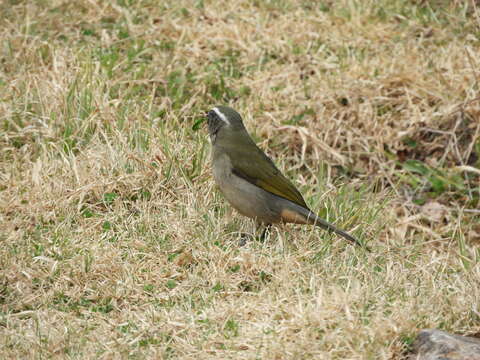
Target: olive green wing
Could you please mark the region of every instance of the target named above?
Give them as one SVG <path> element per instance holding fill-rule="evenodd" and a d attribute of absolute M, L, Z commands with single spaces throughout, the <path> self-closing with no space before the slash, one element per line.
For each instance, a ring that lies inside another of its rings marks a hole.
<path fill-rule="evenodd" d="M 232 172 L 238 176 L 261 188 L 266 191 L 291 201 L 307 209 L 309 209 L 301 194 L 291 182 L 283 175 L 270 158 L 265 155 L 259 148 L 255 146 L 256 150 L 247 152 L 239 151 L 232 158 Z"/>

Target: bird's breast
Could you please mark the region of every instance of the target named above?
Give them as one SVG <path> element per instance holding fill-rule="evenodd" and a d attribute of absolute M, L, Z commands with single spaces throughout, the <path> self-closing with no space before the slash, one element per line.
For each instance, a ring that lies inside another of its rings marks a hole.
<path fill-rule="evenodd" d="M 267 223 L 275 223 L 280 221 L 280 209 L 276 208 L 273 196 L 257 186 L 234 174 L 231 161 L 227 155 L 221 155 L 213 158 L 213 174 L 216 182 L 227 201 L 239 212 L 243 215 Z"/>

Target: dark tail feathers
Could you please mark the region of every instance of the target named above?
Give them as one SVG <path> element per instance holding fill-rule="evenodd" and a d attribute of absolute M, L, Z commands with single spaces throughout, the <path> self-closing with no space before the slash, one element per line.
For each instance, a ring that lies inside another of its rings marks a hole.
<path fill-rule="evenodd" d="M 310 224 L 315 225 L 323 229 L 337 234 L 354 244 L 364 247 L 369 251 L 371 250 L 364 245 L 357 239 L 351 235 L 347 232 L 338 228 L 326 221 L 322 219 L 310 210 L 304 208 L 303 214 L 307 219 Z"/>

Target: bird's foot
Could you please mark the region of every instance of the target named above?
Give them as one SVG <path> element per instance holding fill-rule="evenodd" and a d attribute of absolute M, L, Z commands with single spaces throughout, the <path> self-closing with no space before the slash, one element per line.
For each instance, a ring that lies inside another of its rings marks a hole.
<path fill-rule="evenodd" d="M 247 233 L 240 233 L 240 238 L 238 243 L 239 247 L 242 247 L 246 245 L 248 241 L 249 241 L 256 238 L 251 234 Z"/>
<path fill-rule="evenodd" d="M 258 238 L 259 241 L 264 242 L 270 234 L 271 232 L 271 224 L 267 224 L 263 230 L 261 234 Z"/>

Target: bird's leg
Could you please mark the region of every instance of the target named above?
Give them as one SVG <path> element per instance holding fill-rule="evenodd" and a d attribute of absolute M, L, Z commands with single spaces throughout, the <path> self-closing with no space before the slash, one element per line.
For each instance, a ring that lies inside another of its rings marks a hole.
<path fill-rule="evenodd" d="M 248 233 L 242 232 L 240 234 L 239 246 L 242 247 L 246 245 L 248 241 L 256 238 L 255 234 L 256 232 L 257 226 L 256 224 L 253 234 L 252 233 Z"/>
<path fill-rule="evenodd" d="M 259 240 L 263 242 L 266 238 L 269 233 L 270 233 L 271 227 L 273 225 L 269 224 L 260 224 L 260 226 L 264 226 L 264 228 L 259 238 Z"/>
<path fill-rule="evenodd" d="M 243 246 L 246 245 L 247 241 L 253 237 L 253 238 L 257 238 L 259 241 L 264 242 L 266 238 L 269 234 L 271 229 L 272 224 L 265 224 L 260 222 L 256 222 L 255 225 L 255 231 L 253 236 L 250 234 L 245 233 L 241 233 L 241 237 L 240 239 L 239 246 Z M 256 237 L 255 234 L 259 232 L 263 227 L 263 229 L 260 235 L 261 236 Z"/>
<path fill-rule="evenodd" d="M 238 244 L 240 248 L 241 247 L 245 246 L 247 242 L 251 236 L 250 234 L 245 233 L 241 233 L 240 239 Z"/>

